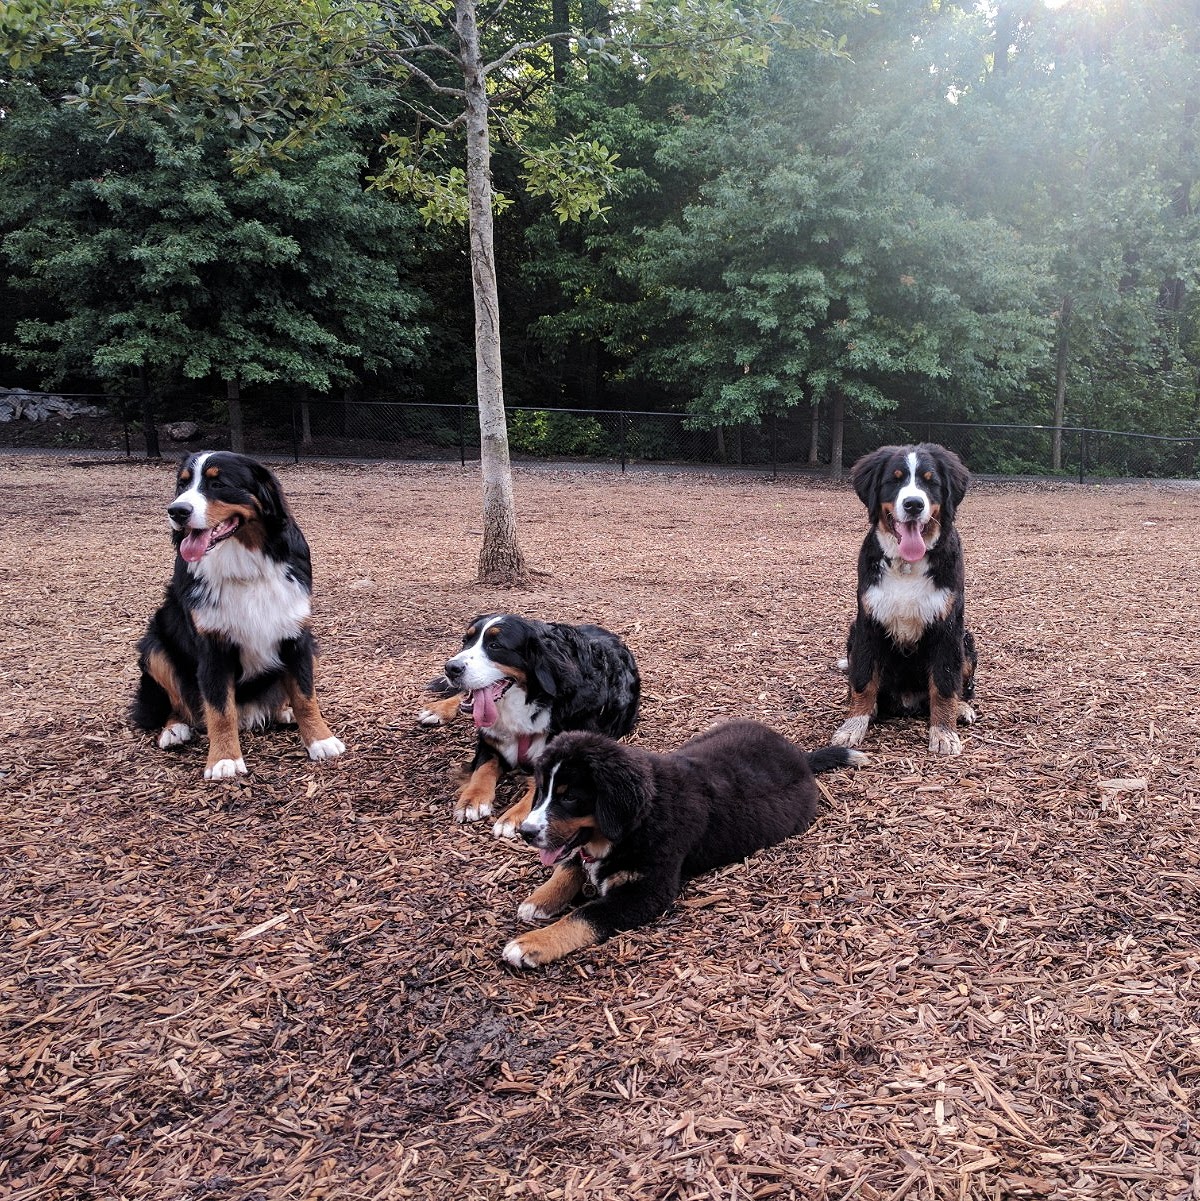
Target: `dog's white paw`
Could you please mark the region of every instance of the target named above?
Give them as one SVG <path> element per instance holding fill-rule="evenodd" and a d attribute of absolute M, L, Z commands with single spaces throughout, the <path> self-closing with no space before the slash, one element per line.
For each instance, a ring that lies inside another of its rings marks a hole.
<path fill-rule="evenodd" d="M 460 823 L 472 823 L 483 819 L 491 815 L 493 811 L 491 803 L 484 802 L 477 804 L 470 804 L 464 807 L 455 808 L 454 815 L 455 820 Z"/>
<path fill-rule="evenodd" d="M 945 756 L 956 756 L 961 754 L 962 744 L 960 737 L 955 731 L 945 726 L 930 726 L 929 748 L 932 753 Z"/>
<path fill-rule="evenodd" d="M 517 823 L 505 820 L 500 820 L 495 823 L 493 827 L 493 835 L 497 838 L 504 838 L 515 839 L 517 835 Z"/>
<path fill-rule="evenodd" d="M 957 719 L 960 724 L 971 725 L 977 720 L 977 715 L 971 706 L 965 702 L 961 701 L 959 702 Z"/>
<path fill-rule="evenodd" d="M 418 724 L 425 726 L 437 726 L 446 724 L 443 718 L 437 713 L 427 708 L 422 708 L 417 715 Z"/>
<path fill-rule="evenodd" d="M 212 780 L 231 779 L 240 774 L 248 774 L 244 759 L 240 758 L 236 760 L 228 759 L 219 760 L 210 767 L 206 767 L 204 775 L 206 780 Z"/>
<path fill-rule="evenodd" d="M 513 967 L 524 968 L 530 968 L 538 966 L 539 961 L 537 957 L 526 952 L 519 938 L 510 941 L 503 949 L 502 956 L 505 961 Z"/>
<path fill-rule="evenodd" d="M 554 916 L 530 901 L 525 901 L 518 906 L 517 915 L 520 921 L 531 924 Z"/>
<path fill-rule="evenodd" d="M 861 744 L 867 732 L 869 725 L 869 716 L 855 716 L 847 719 L 833 735 L 831 741 L 834 746 L 855 747 Z"/>
<path fill-rule="evenodd" d="M 289 705 L 285 705 L 278 709 L 275 715 L 275 723 L 281 725 L 295 725 L 296 723 L 293 709 Z"/>
<path fill-rule="evenodd" d="M 849 661 L 847 657 L 842 657 L 836 660 L 836 667 L 838 671 L 844 674 L 847 674 L 849 670 Z"/>
<path fill-rule="evenodd" d="M 181 722 L 175 722 L 163 729 L 158 739 L 158 746 L 163 749 L 168 749 L 188 742 L 192 737 L 193 731 L 188 724 Z"/>
<path fill-rule="evenodd" d="M 333 735 L 327 738 L 315 741 L 307 746 L 308 756 L 314 761 L 334 758 L 343 754 L 346 748 L 343 742 Z"/>

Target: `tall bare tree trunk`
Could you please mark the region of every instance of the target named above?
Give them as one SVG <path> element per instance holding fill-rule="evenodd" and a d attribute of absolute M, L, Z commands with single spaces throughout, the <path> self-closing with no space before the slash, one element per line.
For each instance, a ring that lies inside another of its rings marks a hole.
<path fill-rule="evenodd" d="M 831 457 L 829 473 L 831 479 L 840 480 L 843 474 L 844 433 L 845 415 L 845 396 L 840 390 L 834 389 L 831 407 Z"/>
<path fill-rule="evenodd" d="M 814 401 L 811 406 L 810 441 L 807 460 L 808 464 L 814 466 L 819 463 L 820 419 L 820 410 L 819 401 Z"/>
<path fill-rule="evenodd" d="M 227 386 L 227 398 L 229 414 L 229 425 L 231 450 L 240 454 L 245 454 L 245 444 L 243 418 L 243 412 L 240 397 L 240 385 L 236 379 L 226 380 Z"/>
<path fill-rule="evenodd" d="M 503 393 L 498 295 L 494 253 L 488 98 L 476 20 L 477 0 L 455 0 L 455 25 L 466 92 L 467 178 L 470 221 L 470 255 L 474 296 L 477 397 L 480 418 L 484 513 L 483 545 L 479 557 L 479 580 L 494 583 L 518 583 L 527 578 L 527 568 L 517 540 L 516 519 Z"/>
<path fill-rule="evenodd" d="M 1069 361 L 1069 325 L 1072 308 L 1071 297 L 1063 297 L 1059 312 L 1055 399 L 1054 406 L 1052 442 L 1052 471 L 1061 471 L 1062 463 L 1063 426 L 1065 419 L 1065 411 L 1067 376 Z"/>
<path fill-rule="evenodd" d="M 157 459 L 162 457 L 156 424 L 155 397 L 148 383 L 144 367 L 138 367 L 138 382 L 140 397 L 142 422 L 147 458 Z"/>

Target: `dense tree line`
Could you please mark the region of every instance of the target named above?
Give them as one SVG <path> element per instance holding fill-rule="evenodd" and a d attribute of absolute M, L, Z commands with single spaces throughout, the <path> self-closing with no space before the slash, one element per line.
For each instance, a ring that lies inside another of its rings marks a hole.
<path fill-rule="evenodd" d="M 679 409 L 721 427 L 796 408 L 833 426 L 887 412 L 906 418 L 1081 424 L 1180 434 L 1194 430 L 1200 410 L 1198 164 L 1200 22 L 1187 0 L 1147 5 L 1136 0 L 1004 0 L 993 9 L 947 0 L 884 0 L 872 9 L 830 8 L 838 27 L 775 43 L 749 28 L 741 44 L 742 73 L 662 68 L 649 51 L 611 54 L 611 9 L 533 0 L 481 11 L 484 28 L 539 47 L 490 79 L 492 207 L 508 404 Z M 148 83 L 141 115 L 108 128 L 79 97 L 77 82 L 97 73 L 79 45 L 29 53 L 29 0 L 0 17 L 9 66 L 0 86 L 0 228 L 6 300 L 0 313 L 0 383 L 117 390 L 162 413 L 175 397 L 205 395 L 235 412 L 270 394 L 460 401 L 474 397 L 476 353 L 468 248 L 453 226 L 467 195 L 446 154 L 462 129 L 439 99 L 458 79 L 446 61 L 423 81 L 346 56 L 337 113 L 262 165 L 244 161 L 248 129 L 167 121 Z M 245 125 L 261 120 L 247 100 Z"/>

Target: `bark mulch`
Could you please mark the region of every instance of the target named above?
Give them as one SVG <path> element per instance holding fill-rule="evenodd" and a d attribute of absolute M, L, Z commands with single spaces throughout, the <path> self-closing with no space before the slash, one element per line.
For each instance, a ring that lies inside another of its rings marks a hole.
<path fill-rule="evenodd" d="M 723 718 L 749 711 L 808 746 L 823 745 L 840 721 L 845 684 L 834 668 L 853 607 L 854 563 L 866 516 L 848 486 L 681 474 L 521 468 L 516 481 L 524 549 L 545 576 L 521 592 L 472 585 L 480 534 L 478 477 L 456 466 L 282 466 L 279 471 L 314 550 L 321 702 L 348 755 L 313 765 L 291 731 L 250 738 L 246 780 L 206 785 L 201 746 L 165 753 L 126 725 L 136 641 L 169 573 L 168 466 L 6 459 L 0 479 L 0 1192 L 10 1201 L 41 1199 L 729 1198 L 1200 1199 L 1200 809 L 1195 682 L 1200 671 L 1200 573 L 1195 552 L 1200 493 L 1167 486 L 977 485 L 959 515 L 968 557 L 968 617 L 980 643 L 979 720 L 957 760 L 932 759 L 916 722 L 872 729 L 869 766 L 823 777 L 828 807 L 810 834 L 694 882 L 664 920 L 532 974 L 509 970 L 497 957 L 542 869 L 528 851 L 450 820 L 453 770 L 469 756 L 469 726 L 422 732 L 412 721 L 422 690 L 476 612 L 506 607 L 554 620 L 599 621 L 627 637 L 642 665 L 646 699 L 636 741 L 663 749 Z"/>

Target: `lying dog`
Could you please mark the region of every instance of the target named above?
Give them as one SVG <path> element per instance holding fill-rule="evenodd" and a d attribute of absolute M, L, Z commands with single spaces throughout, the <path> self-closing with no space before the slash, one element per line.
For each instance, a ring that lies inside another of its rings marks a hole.
<path fill-rule="evenodd" d="M 518 830 L 554 874 L 519 907 L 518 916 L 527 923 L 554 916 L 568 907 L 584 887 L 597 895 L 551 925 L 520 936 L 505 946 L 502 958 L 515 967 L 538 967 L 625 930 L 645 925 L 668 909 L 688 878 L 732 862 L 808 829 L 817 814 L 818 792 L 813 773 L 862 762 L 861 753 L 831 746 L 808 755 L 769 727 L 743 719 L 716 726 L 669 754 L 657 754 L 590 733 L 564 733 L 555 739 L 536 766 L 534 807 Z"/>
<path fill-rule="evenodd" d="M 973 637 L 964 624 L 964 558 L 953 517 L 967 490 L 969 474 L 957 456 L 939 445 L 885 446 L 861 458 L 851 470 L 851 482 L 869 511 L 871 524 L 858 559 L 857 613 L 849 632 L 846 664 L 850 691 L 848 716 L 832 738 L 835 745 L 859 746 L 873 717 L 929 716 L 929 750 L 940 755 L 958 755 L 963 747 L 955 725 L 973 723 L 976 714 L 966 702 L 973 697 L 977 654 Z"/>
<path fill-rule="evenodd" d="M 456 803 L 455 819 L 473 822 L 491 815 L 497 784 L 505 772 L 519 768 L 533 769 L 551 739 L 564 730 L 590 730 L 619 738 L 633 729 L 640 699 L 640 678 L 633 655 L 619 637 L 597 626 L 541 622 L 509 614 L 476 616 L 463 638 L 463 649 L 444 664 L 445 675 L 430 687 L 455 694 L 423 709 L 417 719 L 424 725 L 440 725 L 460 710 L 470 711 L 478 732 L 475 756 Z M 533 791 L 532 782 L 524 797 L 501 816 L 492 829 L 497 837 L 513 836 L 528 813 Z"/>
<path fill-rule="evenodd" d="M 167 749 L 191 740 L 195 726 L 205 726 L 209 741 L 205 779 L 229 779 L 247 771 L 240 746 L 239 730 L 295 721 L 311 759 L 338 757 L 346 748 L 324 722 L 314 693 L 314 640 L 309 629 L 311 568 L 308 544 L 292 517 L 273 472 L 250 458 L 229 452 L 206 452 L 192 455 L 179 466 L 175 499 L 167 508 L 176 552 L 173 578 L 138 647 L 141 676 L 131 715 L 136 726 L 159 734 L 158 745 Z"/>

